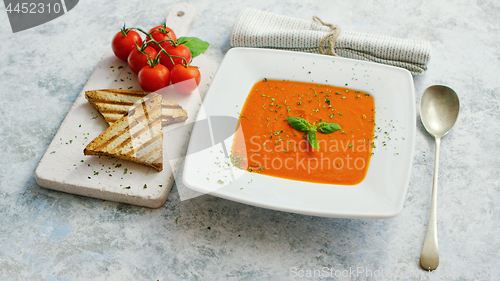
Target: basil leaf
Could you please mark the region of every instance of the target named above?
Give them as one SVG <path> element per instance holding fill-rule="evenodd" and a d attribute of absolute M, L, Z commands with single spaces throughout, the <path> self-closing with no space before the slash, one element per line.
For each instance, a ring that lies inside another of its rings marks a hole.
<path fill-rule="evenodd" d="M 335 123 L 331 123 L 321 122 L 323 123 L 319 123 L 317 127 L 317 130 L 322 133 L 327 134 L 334 132 L 341 129 L 340 125 L 339 125 Z"/>
<path fill-rule="evenodd" d="M 317 140 L 316 130 L 311 128 L 311 129 L 307 131 L 307 138 L 311 147 L 316 148 L 314 149 L 319 149 L 319 146 Z"/>
<path fill-rule="evenodd" d="M 307 121 L 305 119 L 294 117 L 287 117 L 286 119 L 293 128 L 299 131 L 303 131 L 303 132 L 307 131 L 312 128 L 311 124 Z"/>
<path fill-rule="evenodd" d="M 193 58 L 205 52 L 208 48 L 210 44 L 195 37 L 180 37 L 182 38 L 178 38 L 178 42 L 185 45 L 187 47 L 188 47 L 191 53 L 192 57 Z"/>

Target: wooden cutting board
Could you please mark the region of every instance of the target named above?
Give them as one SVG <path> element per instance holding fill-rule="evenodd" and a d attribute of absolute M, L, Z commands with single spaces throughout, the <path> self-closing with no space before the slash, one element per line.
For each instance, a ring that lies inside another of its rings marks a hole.
<path fill-rule="evenodd" d="M 83 151 L 86 145 L 105 130 L 108 126 L 101 115 L 85 100 L 85 91 L 100 89 L 127 89 L 140 90 L 136 75 L 130 71 L 127 63 L 115 57 L 111 48 L 106 51 L 70 110 L 41 160 L 35 172 L 35 177 L 38 184 L 45 188 L 101 199 L 154 208 L 160 207 L 166 200 L 174 182 L 174 177 L 166 155 L 163 158 L 163 171 L 159 172 L 149 167 L 128 161 L 102 156 L 84 156 Z M 174 124 L 163 128 L 164 132 L 194 122 L 201 105 L 202 98 L 206 92 L 218 65 L 204 54 L 193 59 L 192 65 L 198 66 L 201 73 L 201 82 L 197 91 L 187 95 L 176 92 L 171 85 L 167 88 L 163 98 L 179 103 L 188 113 L 188 120 L 183 123 Z M 195 19 L 196 13 L 195 9 L 192 5 L 185 3 L 180 3 L 173 6 L 167 17 L 167 26 L 173 29 L 178 37 L 187 35 Z M 187 147 L 191 130 L 187 130 L 182 139 L 168 140 L 168 133 L 164 140 L 164 149 L 168 146 L 168 151 L 180 156 Z"/>

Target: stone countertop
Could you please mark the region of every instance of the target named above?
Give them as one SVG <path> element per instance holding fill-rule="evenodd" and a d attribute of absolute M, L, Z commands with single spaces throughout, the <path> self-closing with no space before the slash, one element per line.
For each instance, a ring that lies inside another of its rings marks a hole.
<path fill-rule="evenodd" d="M 281 14 L 308 19 L 315 15 L 328 22 L 341 24 L 342 29 L 397 37 L 428 40 L 432 43 L 433 49 L 428 71 L 414 78 L 417 106 L 424 88 L 434 84 L 450 85 L 458 94 L 461 101 L 460 115 L 455 127 L 442 141 L 440 160 L 438 222 L 440 267 L 431 274 L 420 269 L 419 258 L 428 218 L 432 182 L 434 142 L 418 120 L 414 162 L 405 206 L 400 215 L 389 220 L 363 220 L 314 217 L 258 208 L 206 195 L 182 202 L 175 187 L 165 205 L 158 209 L 149 209 L 46 190 L 36 184 L 33 174 L 37 165 L 71 106 L 115 34 L 125 21 L 128 26 L 152 27 L 161 23 L 174 1 L 138 1 L 86 0 L 81 2 L 67 14 L 41 26 L 12 34 L 5 9 L 0 10 L 0 35 L 2 39 L 0 62 L 0 95 L 4 102 L 1 107 L 0 196 L 0 280 L 51 280 L 284 280 L 303 275 L 316 274 L 339 276 L 337 280 L 472 280 L 492 280 L 500 278 L 500 181 L 500 87 L 498 81 L 500 70 L 500 3 L 494 0 L 476 1 L 367 1 L 263 1 L 191 1 L 197 9 L 197 19 L 190 34 L 212 43 L 207 55 L 219 63 L 230 47 L 229 36 L 237 16 L 244 7 L 252 7 Z"/>

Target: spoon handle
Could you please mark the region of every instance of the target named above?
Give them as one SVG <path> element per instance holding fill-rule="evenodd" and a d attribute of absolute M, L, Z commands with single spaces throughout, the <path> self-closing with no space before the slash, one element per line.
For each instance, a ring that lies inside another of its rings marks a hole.
<path fill-rule="evenodd" d="M 438 267 L 439 261 L 438 236 L 437 238 L 437 203 L 438 181 L 439 154 L 441 138 L 436 136 L 435 141 L 435 147 L 434 170 L 431 203 L 429 218 L 426 235 L 424 241 L 421 253 L 420 260 L 420 264 L 422 268 L 429 271 L 434 270 Z"/>

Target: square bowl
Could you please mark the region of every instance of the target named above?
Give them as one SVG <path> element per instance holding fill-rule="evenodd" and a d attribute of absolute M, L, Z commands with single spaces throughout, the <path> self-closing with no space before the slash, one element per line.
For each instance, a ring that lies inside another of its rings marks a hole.
<path fill-rule="evenodd" d="M 360 184 L 347 186 L 313 183 L 286 179 L 249 172 L 233 167 L 227 156 L 233 140 L 233 135 L 218 143 L 212 141 L 212 147 L 196 151 L 190 149 L 205 130 L 200 121 L 195 123 L 182 175 L 183 184 L 194 191 L 205 193 L 235 201 L 265 208 L 309 215 L 345 218 L 360 218 L 382 219 L 396 217 L 401 211 L 405 201 L 412 167 L 416 126 L 414 83 L 412 75 L 405 69 L 375 63 L 322 55 L 278 50 L 246 48 L 233 48 L 228 51 L 221 64 L 208 91 L 196 121 L 211 120 L 213 116 L 224 116 L 237 118 L 253 85 L 264 78 L 270 79 L 309 82 L 345 87 L 369 93 L 375 100 L 375 135 L 373 152 L 365 179 Z"/>

